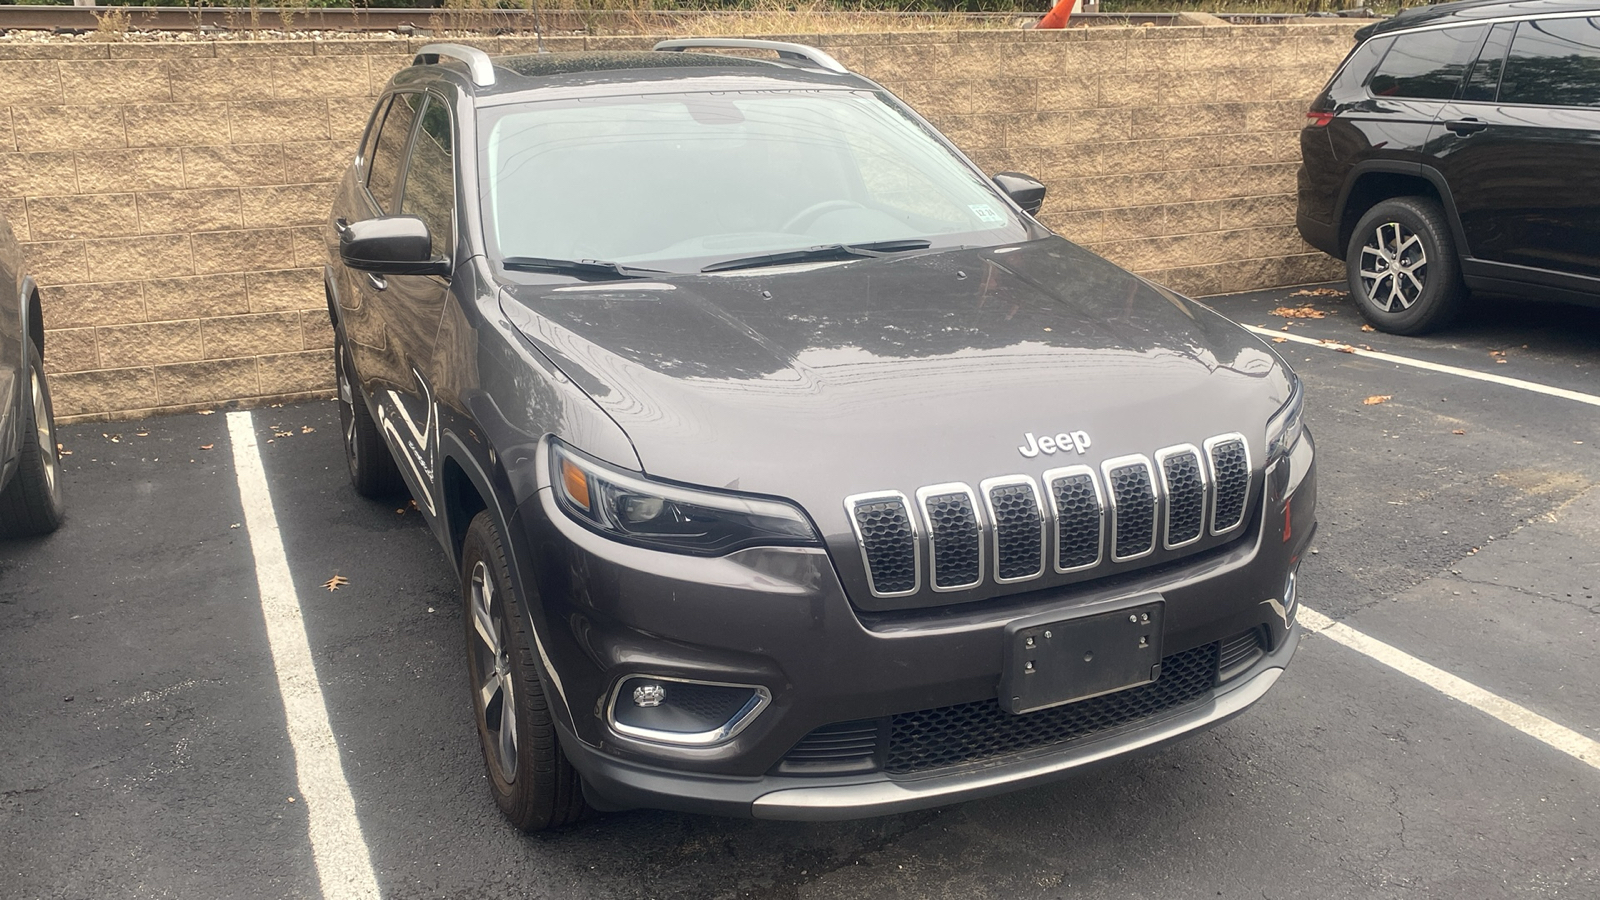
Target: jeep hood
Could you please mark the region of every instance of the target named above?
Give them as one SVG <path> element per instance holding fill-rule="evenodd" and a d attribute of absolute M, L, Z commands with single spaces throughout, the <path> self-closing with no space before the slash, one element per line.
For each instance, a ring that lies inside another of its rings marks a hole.
<path fill-rule="evenodd" d="M 1240 431 L 1260 454 L 1265 422 L 1289 395 L 1288 375 L 1266 344 L 1206 308 L 1159 288 L 1068 242 L 1054 237 L 1021 245 L 636 281 L 557 285 L 510 284 L 502 295 L 502 309 L 518 330 L 594 400 L 629 435 L 646 474 L 663 479 L 792 498 L 813 512 L 839 510 L 848 494 L 963 481 L 1086 463 Z M 1019 451 L 1027 438 L 1076 431 L 1089 436 L 1090 449 L 1028 456 Z"/>

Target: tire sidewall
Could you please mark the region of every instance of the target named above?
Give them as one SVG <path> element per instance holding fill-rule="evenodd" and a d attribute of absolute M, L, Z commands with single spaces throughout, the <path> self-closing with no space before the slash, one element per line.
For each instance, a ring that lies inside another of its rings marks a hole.
<path fill-rule="evenodd" d="M 1363 215 L 1354 230 L 1346 249 L 1346 270 L 1348 286 L 1362 316 L 1382 331 L 1400 334 L 1417 334 L 1438 326 L 1453 315 L 1460 299 L 1461 288 L 1456 256 L 1451 235 L 1441 232 L 1442 214 L 1425 206 L 1432 201 L 1409 197 L 1383 201 Z M 1420 238 L 1427 262 L 1422 291 L 1411 307 L 1402 311 L 1386 311 L 1368 297 L 1361 278 L 1362 251 L 1378 227 L 1394 221 Z"/>

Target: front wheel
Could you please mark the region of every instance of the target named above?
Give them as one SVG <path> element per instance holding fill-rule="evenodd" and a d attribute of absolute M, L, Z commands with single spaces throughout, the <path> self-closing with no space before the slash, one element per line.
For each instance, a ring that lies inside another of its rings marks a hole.
<path fill-rule="evenodd" d="M 1465 294 L 1456 250 L 1445 214 L 1436 201 L 1412 195 L 1379 202 L 1358 221 L 1347 248 L 1346 259 L 1348 285 L 1363 317 L 1377 329 L 1394 334 L 1417 335 L 1446 326 L 1459 313 Z"/>
<path fill-rule="evenodd" d="M 17 469 L 11 481 L 0 494 L 0 536 L 16 537 L 38 535 L 56 531 L 64 516 L 64 502 L 50 395 L 42 364 L 42 355 L 30 339 L 27 343 L 27 379 L 21 412 L 22 437 Z"/>
<path fill-rule="evenodd" d="M 485 510 L 472 519 L 463 543 L 461 575 L 470 686 L 477 725 L 492 793 L 504 816 L 526 833 L 561 826 L 577 820 L 585 811 L 581 777 L 562 753 L 533 648 L 529 624 L 511 588 L 502 539 L 491 515 Z"/>

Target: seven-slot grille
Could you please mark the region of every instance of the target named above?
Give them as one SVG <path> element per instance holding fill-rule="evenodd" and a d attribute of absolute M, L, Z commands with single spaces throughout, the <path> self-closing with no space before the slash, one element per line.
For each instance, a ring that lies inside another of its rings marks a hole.
<path fill-rule="evenodd" d="M 1121 563 L 1139 559 L 1161 547 L 1170 551 L 1197 543 L 1208 532 L 1217 537 L 1241 528 L 1245 521 L 1252 474 L 1248 445 L 1241 434 L 1224 434 L 1205 441 L 1203 450 L 1187 443 L 1158 451 L 1153 459 L 1139 454 L 1108 460 L 1097 470 L 1081 465 L 1044 472 L 1042 485 L 1024 474 L 983 480 L 976 492 L 963 482 L 935 485 L 917 490 L 915 506 L 898 491 L 855 495 L 845 500 L 874 597 L 901 597 L 922 589 L 924 545 L 929 559 L 928 584 L 936 591 L 968 590 L 990 578 L 1002 585 L 1040 577 L 1048 566 L 1058 573 L 1082 572 L 1109 561 Z"/>

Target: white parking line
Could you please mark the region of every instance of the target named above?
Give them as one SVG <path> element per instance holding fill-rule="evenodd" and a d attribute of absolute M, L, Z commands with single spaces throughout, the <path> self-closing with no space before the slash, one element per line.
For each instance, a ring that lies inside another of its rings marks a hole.
<path fill-rule="evenodd" d="M 227 413 L 235 471 L 258 582 L 260 602 L 294 756 L 299 787 L 309 819 L 309 837 L 324 899 L 378 898 L 379 893 L 368 850 L 355 815 L 352 793 L 345 777 L 311 655 L 299 601 L 289 569 L 249 411 Z"/>
<path fill-rule="evenodd" d="M 1600 407 L 1600 396 L 1504 376 L 1355 347 L 1339 341 L 1326 341 L 1272 330 L 1250 325 L 1243 325 L 1249 330 L 1261 335 L 1352 354 L 1358 356 L 1462 377 L 1506 386 Z"/>
<path fill-rule="evenodd" d="M 1394 647 L 1302 606 L 1297 617 L 1306 630 L 1323 635 L 1500 721 L 1596 769 L 1600 769 L 1600 743 L 1501 697 L 1416 658 Z"/>

